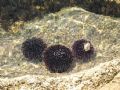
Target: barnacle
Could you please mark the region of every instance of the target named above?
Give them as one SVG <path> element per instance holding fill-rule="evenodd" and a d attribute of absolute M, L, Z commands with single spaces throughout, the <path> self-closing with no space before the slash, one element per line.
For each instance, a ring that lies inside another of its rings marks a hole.
<path fill-rule="evenodd" d="M 46 44 L 44 43 L 42 39 L 33 37 L 34 38 L 28 39 L 27 40 L 23 42 L 22 47 L 22 51 L 24 56 L 29 59 L 31 60 L 32 59 L 40 59 L 42 56 L 42 54 L 45 48 L 46 48 Z"/>
<path fill-rule="evenodd" d="M 62 45 L 54 45 L 52 46 L 51 46 L 45 50 L 44 54 L 44 58 L 45 64 L 50 71 L 52 72 L 56 72 L 61 73 L 67 71 L 71 66 L 73 59 L 72 52 L 69 50 L 70 49 Z"/>

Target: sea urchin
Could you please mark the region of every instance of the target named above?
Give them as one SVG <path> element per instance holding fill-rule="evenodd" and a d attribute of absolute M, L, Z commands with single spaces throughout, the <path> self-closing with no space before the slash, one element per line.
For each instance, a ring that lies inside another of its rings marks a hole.
<path fill-rule="evenodd" d="M 43 52 L 46 47 L 46 45 L 43 41 L 42 39 L 33 37 L 34 38 L 28 39 L 27 40 L 23 42 L 22 47 L 22 51 L 24 56 L 29 59 L 31 60 L 32 59 L 37 59 L 41 58 Z"/>
<path fill-rule="evenodd" d="M 93 46 L 90 42 L 90 41 L 83 39 L 75 41 L 72 47 L 72 51 L 74 56 L 79 59 L 83 59 L 83 61 L 89 60 L 94 54 L 94 50 Z"/>
<path fill-rule="evenodd" d="M 50 71 L 56 73 L 54 72 L 61 73 L 67 71 L 70 67 L 72 63 L 73 59 L 72 52 L 69 50 L 70 49 L 62 45 L 54 45 L 52 46 L 51 46 L 45 50 L 44 54 L 44 58 L 45 64 Z"/>

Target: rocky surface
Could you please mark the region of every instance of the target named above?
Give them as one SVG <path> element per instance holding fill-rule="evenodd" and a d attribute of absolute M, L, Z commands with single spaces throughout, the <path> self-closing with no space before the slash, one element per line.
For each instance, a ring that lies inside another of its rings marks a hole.
<path fill-rule="evenodd" d="M 85 90 L 98 89 L 102 87 L 102 86 L 106 87 L 110 84 L 104 86 L 104 83 L 105 84 L 110 82 L 112 85 L 112 79 L 119 73 L 120 63 L 120 19 L 118 18 L 114 18 L 107 16 L 98 15 L 84 10 L 84 9 L 73 7 L 74 8 L 70 8 L 64 9 L 59 12 L 52 14 L 47 15 L 42 19 L 37 18 L 28 22 L 23 23 L 19 22 L 15 22 L 17 23 L 13 26 L 14 33 L 7 33 L 2 30 L 0 32 L 0 85 L 0 89 L 3 90 L 20 90 L 24 89 L 31 90 L 48 90 L 46 89 L 55 90 Z M 55 73 L 55 74 L 49 72 L 44 65 L 44 62 L 39 63 L 39 60 L 34 61 L 30 61 L 25 58 L 22 54 L 21 49 L 21 45 L 27 38 L 31 38 L 33 37 L 39 37 L 43 39 L 47 44 L 48 46 L 56 44 L 61 44 L 66 46 L 70 48 L 71 50 L 71 47 L 74 41 L 83 38 L 90 40 L 94 47 L 95 48 L 96 56 L 90 61 L 86 63 L 79 62 L 80 60 L 77 61 L 73 69 L 69 72 L 64 73 L 60 74 Z"/>
<path fill-rule="evenodd" d="M 113 60 L 105 63 L 101 63 L 100 65 L 88 70 L 85 70 L 74 74 L 62 76 L 50 77 L 50 76 L 32 75 L 28 75 L 15 78 L 9 79 L 11 78 L 6 78 L 2 79 L 1 77 L 0 81 L 0 89 L 3 90 L 35 90 L 67 90 L 96 90 L 98 86 L 100 86 L 110 82 L 114 77 L 117 79 L 118 81 L 119 77 L 117 76 L 115 77 L 116 74 L 118 74 L 120 70 L 120 59 Z M 114 86 L 113 84 L 111 87 L 106 87 L 109 89 L 103 88 L 99 90 L 114 90 L 112 89 L 110 88 Z M 115 81 L 116 80 L 112 81 L 114 83 Z M 116 86 L 117 90 L 119 90 Z M 119 80 L 118 83 L 119 85 Z"/>
<path fill-rule="evenodd" d="M 9 27 L 15 23 L 20 20 L 24 21 L 28 21 L 32 19 L 37 16 L 40 17 L 42 17 L 47 13 L 60 11 L 62 8 L 72 6 L 78 6 L 83 8 L 94 13 L 104 15 L 116 17 L 120 17 L 120 0 L 63 0 L 65 1 L 61 0 L 0 0 L 0 13 L 1 11 L 0 17 L 0 21 L 2 28 L 4 28 L 5 31 L 9 31 L 10 29 Z"/>
<path fill-rule="evenodd" d="M 112 79 L 114 80 L 110 81 L 111 82 L 107 84 L 102 87 L 103 88 L 97 89 L 100 90 L 120 90 L 120 73 L 119 73 Z"/>

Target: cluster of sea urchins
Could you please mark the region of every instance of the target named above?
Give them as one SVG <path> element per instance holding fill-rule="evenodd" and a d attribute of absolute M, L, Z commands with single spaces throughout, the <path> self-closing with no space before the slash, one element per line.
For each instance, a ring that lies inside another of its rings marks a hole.
<path fill-rule="evenodd" d="M 28 39 L 27 40 L 23 42 L 22 47 L 22 51 L 24 56 L 30 60 L 35 59 L 40 59 L 42 56 L 43 52 L 46 47 L 46 45 L 43 41 L 42 39 L 33 37 L 34 38 Z"/>
<path fill-rule="evenodd" d="M 67 71 L 71 66 L 73 61 L 73 56 L 79 59 L 83 59 L 83 61 L 90 59 L 94 53 L 94 49 L 91 43 L 89 43 L 91 42 L 84 39 L 79 40 L 75 41 L 72 47 L 72 53 L 70 49 L 62 45 L 55 45 L 51 46 L 46 49 L 44 48 L 46 48 L 46 44 L 42 41 L 43 40 L 39 38 L 35 38 L 35 37 L 31 39 L 27 39 L 24 43 L 23 41 L 22 48 L 23 54 L 26 58 L 31 59 L 36 59 L 41 58 L 41 57 L 43 53 L 43 58 L 46 66 L 51 72 L 55 72 L 60 73 Z"/>
<path fill-rule="evenodd" d="M 61 73 L 67 71 L 70 67 L 72 63 L 73 59 L 72 52 L 69 50 L 70 49 L 62 45 L 54 45 L 50 47 L 44 52 L 44 60 L 47 67 L 51 72 L 56 72 Z"/>
<path fill-rule="evenodd" d="M 92 43 L 91 45 L 90 41 L 84 39 L 80 39 L 80 40 L 75 41 L 72 47 L 72 51 L 74 56 L 79 59 L 82 59 L 83 61 L 83 62 L 88 60 L 93 57 L 94 53 L 94 49 Z"/>

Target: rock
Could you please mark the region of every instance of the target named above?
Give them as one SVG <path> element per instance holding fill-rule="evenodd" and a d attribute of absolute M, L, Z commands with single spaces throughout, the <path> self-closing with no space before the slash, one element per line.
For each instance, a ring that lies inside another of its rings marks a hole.
<path fill-rule="evenodd" d="M 101 88 L 101 87 L 110 82 L 111 82 L 114 77 L 119 73 L 120 69 L 120 43 L 119 45 L 120 39 L 120 19 L 118 18 L 113 18 L 108 16 L 98 15 L 77 7 L 73 7 L 71 8 L 67 8 L 60 11 L 60 12 L 49 14 L 42 19 L 37 18 L 28 22 L 26 22 L 19 28 L 18 32 L 14 33 L 5 33 L 0 35 L 0 49 L 5 51 L 1 54 L 0 59 L 0 89 L 3 90 L 9 89 L 16 90 L 26 89 L 31 90 L 48 90 L 46 89 L 54 90 L 58 89 L 59 90 L 92 90 Z M 22 54 L 21 49 L 21 45 L 27 38 L 37 37 L 41 38 L 46 42 L 48 46 L 55 44 L 62 44 L 70 48 L 75 40 L 77 40 L 83 38 L 90 40 L 93 45 L 95 49 L 96 55 L 92 60 L 87 63 L 83 63 L 77 62 L 73 69 L 68 72 L 60 74 L 54 73 L 50 73 L 46 68 L 43 62 L 41 64 L 38 59 L 38 61 L 28 61 Z"/>
<path fill-rule="evenodd" d="M 65 1 L 61 0 L 30 0 L 32 1 L 26 0 L 15 1 L 11 0 L 5 1 L 6 0 L 1 0 L 0 3 L 1 14 L 0 17 L 0 22 L 5 31 L 9 31 L 9 30 L 14 32 L 15 34 L 18 30 L 18 29 L 22 24 L 20 22 L 18 23 L 15 22 L 22 20 L 20 21 L 26 21 L 30 20 L 35 17 L 38 16 L 38 17 L 42 17 L 47 13 L 53 12 L 57 12 L 61 10 L 62 8 L 72 6 L 79 6 L 89 11 L 99 14 L 110 16 L 116 17 L 120 17 L 120 1 L 118 0 L 66 0 L 68 1 L 64 0 Z M 13 26 L 16 25 L 16 27 Z"/>
<path fill-rule="evenodd" d="M 101 88 L 98 90 L 120 90 L 120 73 L 119 73 L 112 79 L 114 80 L 110 81 L 111 82 L 105 85 Z"/>
<path fill-rule="evenodd" d="M 8 78 L 0 79 L 0 89 L 3 90 L 10 89 L 17 90 L 21 90 L 22 88 L 26 88 L 28 90 L 47 90 L 47 89 L 51 90 L 55 89 L 53 90 L 92 90 L 97 88 L 97 87 L 106 83 L 108 83 L 115 77 L 115 79 L 120 78 L 119 76 L 114 77 L 120 70 L 120 59 L 116 59 L 105 63 L 101 63 L 101 64 L 91 69 L 82 71 L 74 74 L 64 76 L 56 77 L 45 76 L 37 75 L 27 75 L 19 77 L 13 78 Z M 99 89 L 102 90 L 108 90 L 105 88 L 106 89 L 102 88 L 104 89 Z M 116 80 L 112 81 L 114 83 L 115 81 Z M 107 89 L 110 90 L 114 90 L 112 89 Z M 116 83 L 118 83 L 117 81 Z M 107 88 L 109 88 L 108 86 Z"/>

